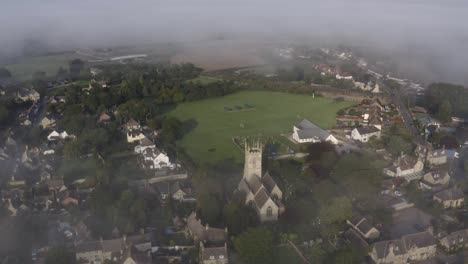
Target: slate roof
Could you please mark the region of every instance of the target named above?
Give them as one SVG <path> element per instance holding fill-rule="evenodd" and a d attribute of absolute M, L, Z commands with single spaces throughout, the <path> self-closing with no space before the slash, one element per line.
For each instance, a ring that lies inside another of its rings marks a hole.
<path fill-rule="evenodd" d="M 270 198 L 269 194 L 266 191 L 264 187 L 261 188 L 263 189 L 260 189 L 256 195 L 255 194 L 254 200 L 258 208 L 262 208 L 264 205 Z"/>
<path fill-rule="evenodd" d="M 441 239 L 441 242 L 445 242 L 445 240 L 448 245 L 452 245 L 461 243 L 465 244 L 464 243 L 468 242 L 468 229 L 463 229 L 465 230 L 459 230 L 451 233 Z"/>
<path fill-rule="evenodd" d="M 143 146 L 151 146 L 156 145 L 149 139 L 147 139 L 149 138 L 145 136 L 141 141 L 140 139 L 140 145 Z"/>
<path fill-rule="evenodd" d="M 262 178 L 262 180 L 263 184 L 268 191 L 269 192 L 271 193 L 276 186 L 276 183 L 272 178 L 268 172 L 266 172 Z"/>
<path fill-rule="evenodd" d="M 375 248 L 377 255 L 378 258 L 380 259 L 384 258 L 388 255 L 390 251 L 390 247 L 394 246 L 393 247 L 393 251 L 395 255 L 402 255 L 407 253 L 404 243 L 402 240 L 398 239 L 399 240 L 390 240 L 377 242 L 373 244 L 374 249 Z"/>
<path fill-rule="evenodd" d="M 132 127 L 136 127 L 140 126 L 140 124 L 132 118 L 126 123 L 126 126 L 127 128 Z"/>
<path fill-rule="evenodd" d="M 214 257 L 211 260 L 227 259 L 228 257 L 227 247 L 205 247 L 204 249 L 203 247 L 202 258 L 204 260 L 210 260 L 210 257 Z"/>
<path fill-rule="evenodd" d="M 459 189 L 455 187 L 445 190 L 444 190 L 433 195 L 436 197 L 444 201 L 450 200 L 454 200 L 463 199 L 464 197 L 464 196 L 463 192 Z"/>
<path fill-rule="evenodd" d="M 89 241 L 80 243 L 75 246 L 75 252 L 77 253 L 81 253 L 93 251 L 97 251 L 102 250 L 102 246 L 99 240 L 95 240 L 97 241 Z"/>
<path fill-rule="evenodd" d="M 413 248 L 423 248 L 427 247 L 436 246 L 436 241 L 432 234 L 426 231 L 422 232 L 405 236 L 400 239 L 390 240 L 377 242 L 372 245 L 376 251 L 378 259 L 386 258 L 390 251 L 390 249 L 393 245 L 393 251 L 395 255 L 401 255 L 405 254 Z"/>
<path fill-rule="evenodd" d="M 418 248 L 420 248 L 432 246 L 436 244 L 436 241 L 434 237 L 428 232 L 423 232 L 419 233 L 408 235 L 402 238 L 404 240 L 406 248 L 409 249 L 413 247 L 414 246 Z"/>
<path fill-rule="evenodd" d="M 360 127 L 356 128 L 360 135 L 370 134 L 375 133 L 380 131 L 377 127 L 373 126 L 367 126 L 365 127 Z"/>
<path fill-rule="evenodd" d="M 303 119 L 303 120 L 297 123 L 296 122 L 295 128 L 296 126 L 299 130 L 297 132 L 299 139 L 316 138 L 314 137 L 324 140 L 329 137 L 330 133 L 319 127 L 308 120 L 307 119 Z"/>
<path fill-rule="evenodd" d="M 119 238 L 120 239 L 103 240 L 102 243 L 102 248 L 103 252 L 119 252 L 125 248 L 125 246 L 123 240 Z"/>
<path fill-rule="evenodd" d="M 201 220 L 197 218 L 196 212 L 192 212 L 188 218 L 187 219 L 187 227 L 193 236 L 196 236 L 198 240 L 204 241 L 217 242 L 225 241 L 226 239 L 226 229 L 214 228 L 207 226 L 206 227 L 201 224 Z"/>
<path fill-rule="evenodd" d="M 255 195 L 262 186 L 262 184 L 260 180 L 257 176 L 246 177 L 246 182 L 250 189 Z"/>

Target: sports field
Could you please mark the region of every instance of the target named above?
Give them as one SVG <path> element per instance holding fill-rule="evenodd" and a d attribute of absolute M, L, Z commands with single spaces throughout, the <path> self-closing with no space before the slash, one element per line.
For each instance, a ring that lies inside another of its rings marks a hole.
<path fill-rule="evenodd" d="M 244 91 L 223 97 L 180 104 L 168 114 L 184 121 L 193 119 L 197 122 L 197 126 L 187 134 L 179 143 L 198 164 L 213 163 L 221 160 L 233 158 L 238 162 L 242 162 L 242 153 L 232 141 L 233 136 L 278 136 L 282 133 L 291 132 L 293 124 L 301 118 L 306 118 L 324 128 L 331 127 L 335 122 L 335 115 L 338 110 L 352 105 L 352 102 L 342 102 L 336 103 L 326 98 L 275 92 L 257 91 Z"/>

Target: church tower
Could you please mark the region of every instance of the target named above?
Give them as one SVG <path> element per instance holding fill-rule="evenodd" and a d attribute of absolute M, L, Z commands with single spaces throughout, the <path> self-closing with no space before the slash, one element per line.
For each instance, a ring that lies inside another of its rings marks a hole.
<path fill-rule="evenodd" d="M 244 174 L 244 178 L 249 178 L 253 176 L 260 178 L 262 177 L 262 150 L 263 146 L 262 145 L 259 141 L 254 141 L 253 143 L 249 143 L 246 139 L 245 146 L 245 155 Z"/>

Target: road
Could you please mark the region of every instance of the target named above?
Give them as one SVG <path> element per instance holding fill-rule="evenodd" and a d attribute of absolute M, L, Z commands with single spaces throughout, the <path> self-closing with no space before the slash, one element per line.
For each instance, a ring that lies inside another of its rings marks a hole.
<path fill-rule="evenodd" d="M 407 107 L 403 102 L 401 98 L 401 92 L 399 91 L 394 91 L 387 87 L 383 82 L 379 82 L 379 85 L 388 92 L 393 103 L 397 108 L 405 124 L 415 139 L 417 143 L 421 143 L 420 144 L 424 143 L 424 141 L 421 136 L 416 126 L 412 117 L 411 113 Z M 405 87 L 400 88 L 405 90 Z"/>

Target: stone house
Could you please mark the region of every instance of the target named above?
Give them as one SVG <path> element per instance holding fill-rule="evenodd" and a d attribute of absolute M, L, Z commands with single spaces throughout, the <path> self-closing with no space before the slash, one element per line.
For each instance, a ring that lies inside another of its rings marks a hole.
<path fill-rule="evenodd" d="M 212 247 L 207 247 L 201 242 L 200 241 L 199 259 L 199 263 L 202 264 L 227 264 L 229 263 L 228 256 L 228 252 L 227 245 L 225 242 L 224 246 Z"/>
<path fill-rule="evenodd" d="M 444 187 L 448 185 L 450 180 L 450 176 L 447 169 L 435 169 L 425 174 L 420 184 L 421 187 L 427 190 L 439 191 Z"/>
<path fill-rule="evenodd" d="M 417 157 L 415 157 L 408 155 L 402 155 L 395 161 L 391 167 L 384 169 L 384 173 L 389 176 L 392 177 L 402 177 L 413 174 L 418 173 L 419 173 L 423 170 L 424 166 L 423 162 Z"/>
<path fill-rule="evenodd" d="M 364 238 L 369 240 L 373 240 L 379 237 L 380 236 L 380 232 L 374 227 L 371 224 L 367 219 L 363 217 L 358 215 L 355 215 L 351 218 L 346 220 L 347 224 L 351 226 L 356 232 Z"/>
<path fill-rule="evenodd" d="M 283 194 L 273 179 L 268 172 L 262 175 L 262 147 L 259 142 L 251 146 L 246 143 L 245 150 L 245 154 L 244 175 L 238 186 L 238 191 L 239 191 L 245 194 L 245 203 L 254 207 L 258 215 L 261 222 L 270 221 L 276 221 L 279 215 L 284 211 L 284 207 L 281 202 Z"/>
<path fill-rule="evenodd" d="M 207 242 L 216 243 L 225 242 L 227 238 L 227 228 L 224 229 L 211 227 L 207 224 L 203 226 L 200 219 L 198 218 L 196 213 L 192 212 L 187 219 L 186 234 L 193 238 L 194 241 L 199 242 Z"/>
<path fill-rule="evenodd" d="M 468 244 L 468 229 L 466 229 L 462 230 L 456 231 L 447 235 L 443 237 L 439 240 L 439 244 L 447 251 L 451 251 L 458 250 L 458 249 L 466 247 Z"/>
<path fill-rule="evenodd" d="M 433 195 L 433 199 L 441 204 L 445 208 L 459 208 L 463 206 L 464 202 L 464 194 L 459 188 L 455 187 L 448 189 L 438 192 Z"/>
<path fill-rule="evenodd" d="M 399 239 L 376 242 L 372 246 L 371 252 L 369 254 L 373 261 L 378 264 L 391 264 L 389 263 L 400 264 L 424 260 L 435 257 L 437 244 L 435 239 L 431 233 L 427 231 L 404 236 Z"/>
<path fill-rule="evenodd" d="M 446 164 L 448 159 L 447 151 L 445 149 L 441 149 L 435 150 L 429 149 L 427 155 L 427 163 L 430 165 L 435 165 L 435 166 L 439 165 Z"/>

